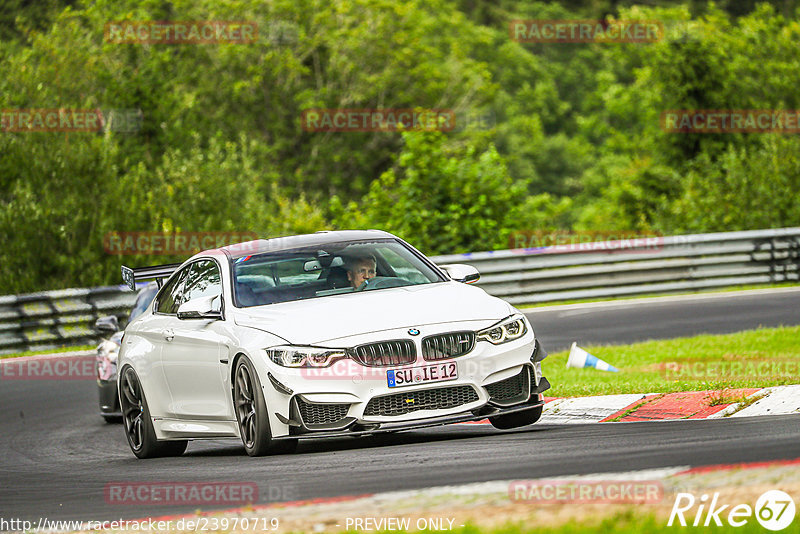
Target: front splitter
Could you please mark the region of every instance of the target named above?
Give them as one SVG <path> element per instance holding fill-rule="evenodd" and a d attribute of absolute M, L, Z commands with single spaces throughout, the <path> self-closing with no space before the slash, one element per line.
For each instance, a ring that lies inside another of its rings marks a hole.
<path fill-rule="evenodd" d="M 491 417 L 527 411 L 541 407 L 546 403 L 542 400 L 534 404 L 527 404 L 504 408 L 496 408 L 486 405 L 493 410 L 476 414 L 472 412 L 453 415 L 436 417 L 407 422 L 397 423 L 363 423 L 361 424 L 381 425 L 375 428 L 360 430 L 316 431 L 297 435 L 271 438 L 275 440 L 297 439 L 301 440 L 325 438 L 352 437 L 359 437 L 382 433 L 403 431 L 460 423 L 479 421 Z"/>

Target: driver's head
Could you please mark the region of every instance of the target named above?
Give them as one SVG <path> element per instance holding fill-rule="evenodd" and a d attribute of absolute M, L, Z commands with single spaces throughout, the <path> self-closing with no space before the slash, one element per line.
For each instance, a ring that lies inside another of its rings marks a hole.
<path fill-rule="evenodd" d="M 376 261 L 374 257 L 370 255 L 350 258 L 345 262 L 345 267 L 347 271 L 347 276 L 350 283 L 353 288 L 358 288 L 363 282 L 376 276 Z"/>

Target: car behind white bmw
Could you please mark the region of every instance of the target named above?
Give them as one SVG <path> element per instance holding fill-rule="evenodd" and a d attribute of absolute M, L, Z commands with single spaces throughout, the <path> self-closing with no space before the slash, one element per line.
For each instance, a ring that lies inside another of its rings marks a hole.
<path fill-rule="evenodd" d="M 467 284 L 479 280 L 478 271 L 468 265 L 436 265 L 411 246 L 389 233 L 373 230 L 328 232 L 255 241 L 201 252 L 183 263 L 137 269 L 122 266 L 123 278 L 132 289 L 138 280 L 156 278 L 161 286 L 149 308 L 126 327 L 119 356 L 118 388 L 127 441 L 137 458 L 183 454 L 190 439 L 240 438 L 249 456 L 292 451 L 299 439 L 354 436 L 484 419 L 503 429 L 532 424 L 540 418 L 548 382 L 540 370 L 545 354 L 525 316 L 505 302 Z"/>

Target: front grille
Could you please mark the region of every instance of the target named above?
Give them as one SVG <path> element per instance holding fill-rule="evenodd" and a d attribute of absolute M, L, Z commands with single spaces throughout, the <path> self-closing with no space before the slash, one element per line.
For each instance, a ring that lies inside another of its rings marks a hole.
<path fill-rule="evenodd" d="M 514 398 L 528 395 L 528 369 L 524 367 L 519 373 L 509 378 L 485 386 L 491 400 L 496 401 L 506 401 Z"/>
<path fill-rule="evenodd" d="M 423 410 L 447 409 L 477 401 L 479 398 L 476 392 L 470 385 L 456 386 L 414 391 L 381 396 L 372 398 L 369 402 L 364 412 L 364 416 L 392 416 L 405 414 L 416 411 Z"/>
<path fill-rule="evenodd" d="M 475 342 L 475 333 L 470 331 L 465 331 L 461 332 L 454 332 L 430 336 L 423 339 L 422 346 L 422 352 L 424 360 L 434 361 L 461 356 L 468 353 L 474 348 Z"/>
<path fill-rule="evenodd" d="M 308 403 L 297 397 L 297 405 L 304 423 L 307 425 L 328 424 L 338 422 L 346 416 L 351 404 L 324 404 Z"/>
<path fill-rule="evenodd" d="M 408 364 L 416 361 L 416 351 L 413 342 L 409 340 L 393 340 L 367 344 L 358 346 L 351 350 L 351 356 L 358 362 L 363 365 L 376 367 L 385 366 L 392 366 Z"/>

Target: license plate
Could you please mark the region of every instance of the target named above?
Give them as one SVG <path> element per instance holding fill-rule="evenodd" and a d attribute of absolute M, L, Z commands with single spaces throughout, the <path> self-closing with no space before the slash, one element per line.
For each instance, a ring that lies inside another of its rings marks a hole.
<path fill-rule="evenodd" d="M 457 379 L 457 364 L 449 361 L 444 363 L 404 369 L 390 370 L 387 371 L 387 384 L 391 388 L 419 384 L 446 381 Z"/>

